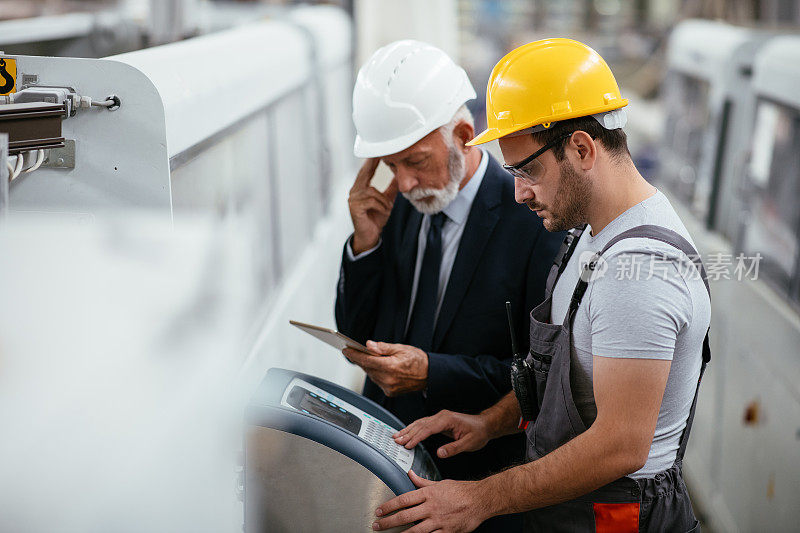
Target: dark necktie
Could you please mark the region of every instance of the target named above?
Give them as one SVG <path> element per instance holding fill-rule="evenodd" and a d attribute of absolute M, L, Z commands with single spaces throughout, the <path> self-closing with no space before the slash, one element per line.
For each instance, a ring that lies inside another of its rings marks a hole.
<path fill-rule="evenodd" d="M 431 216 L 422 263 L 419 275 L 415 300 L 406 338 L 406 343 L 419 348 L 428 352 L 432 347 L 435 317 L 437 302 L 439 275 L 442 257 L 442 244 L 441 231 L 446 218 L 445 213 L 441 212 Z"/>

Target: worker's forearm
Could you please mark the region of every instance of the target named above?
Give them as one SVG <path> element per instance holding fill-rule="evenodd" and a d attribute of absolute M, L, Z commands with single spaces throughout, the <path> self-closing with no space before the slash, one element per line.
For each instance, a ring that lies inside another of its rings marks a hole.
<path fill-rule="evenodd" d="M 483 492 L 491 503 L 490 516 L 526 511 L 567 501 L 588 493 L 636 470 L 641 467 L 635 453 L 619 439 L 611 438 L 593 426 L 585 432 L 549 454 L 535 461 L 509 469 L 478 482 L 476 490 Z M 503 494 L 501 498 L 487 496 Z"/>
<path fill-rule="evenodd" d="M 500 437 L 520 431 L 519 426 L 520 410 L 518 402 L 515 395 L 512 391 L 502 398 L 496 404 L 482 412 L 480 415 L 485 417 L 491 439 Z"/>

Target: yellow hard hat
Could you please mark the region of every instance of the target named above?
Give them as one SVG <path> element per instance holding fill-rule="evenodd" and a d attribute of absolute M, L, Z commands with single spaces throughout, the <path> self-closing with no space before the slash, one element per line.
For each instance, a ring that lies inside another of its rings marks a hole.
<path fill-rule="evenodd" d="M 489 79 L 486 96 L 487 129 L 467 144 L 471 145 L 482 144 L 528 128 L 547 129 L 555 122 L 583 116 L 595 115 L 601 121 L 599 114 L 619 109 L 627 105 L 628 101 L 622 98 L 618 85 L 608 65 L 596 51 L 581 42 L 563 38 L 553 38 L 533 42 L 516 48 L 501 59 L 494 68 Z M 612 120 L 600 123 L 607 127 L 618 124 L 620 120 Z"/>

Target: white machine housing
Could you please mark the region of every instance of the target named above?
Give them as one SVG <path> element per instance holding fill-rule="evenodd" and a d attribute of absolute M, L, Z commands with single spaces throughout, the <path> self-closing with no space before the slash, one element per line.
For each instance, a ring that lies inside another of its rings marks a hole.
<path fill-rule="evenodd" d="M 667 58 L 668 71 L 665 79 L 664 96 L 667 111 L 665 131 L 660 158 L 660 176 L 680 198 L 690 205 L 694 213 L 710 228 L 719 230 L 733 240 L 738 226 L 737 205 L 738 191 L 742 184 L 741 156 L 751 134 L 755 100 L 750 83 L 755 55 L 771 36 L 768 32 L 732 26 L 721 22 L 702 20 L 689 20 L 678 24 L 670 37 Z"/>
<path fill-rule="evenodd" d="M 800 230 L 796 223 L 800 214 L 800 99 L 796 89 L 800 84 L 800 36 L 775 36 L 758 50 L 752 62 L 752 77 L 748 83 L 730 88 L 750 98 L 744 116 L 731 115 L 727 161 L 735 171 L 723 176 L 724 181 L 736 177 L 719 198 L 720 213 L 731 212 L 727 228 L 719 227 L 720 232 L 738 237 L 732 241 L 706 228 L 705 220 L 681 213 L 705 260 L 730 269 L 712 277 L 712 314 L 711 337 L 713 358 L 701 386 L 695 422 L 685 460 L 685 476 L 706 524 L 715 531 L 795 530 L 800 519 L 797 497 L 800 492 L 800 462 L 796 460 L 800 442 L 800 359 L 796 350 L 800 342 Z M 737 276 L 735 266 L 740 253 L 749 266 L 760 253 L 758 275 Z M 725 135 L 711 123 L 702 132 L 709 137 Z M 748 125 L 741 118 L 750 116 Z"/>

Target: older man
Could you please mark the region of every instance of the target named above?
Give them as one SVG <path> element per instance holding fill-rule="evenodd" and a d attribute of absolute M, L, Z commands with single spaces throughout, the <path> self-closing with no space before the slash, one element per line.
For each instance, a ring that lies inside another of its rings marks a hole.
<path fill-rule="evenodd" d="M 355 231 L 344 247 L 335 316 L 339 329 L 385 357 L 345 350 L 346 357 L 363 368 L 368 376 L 363 393 L 408 423 L 445 409 L 476 414 L 502 398 L 511 388 L 509 370 L 511 349 L 504 302 L 511 300 L 517 339 L 527 337 L 527 313 L 543 299 L 546 277 L 563 236 L 547 232 L 540 221 L 514 202 L 514 180 L 486 151 L 465 145 L 474 135 L 472 116 L 463 104 L 476 95 L 464 71 L 439 49 L 417 41 L 399 41 L 378 50 L 359 71 L 353 97 L 356 132 L 355 155 L 367 159 L 356 178 L 348 202 Z M 520 434 L 495 440 L 482 450 L 450 458 L 434 453 L 447 440 L 437 435 L 425 442 L 444 477 L 468 480 L 496 472 L 523 459 L 524 441 Z M 395 176 L 382 193 L 369 184 L 381 159 Z M 511 531 L 520 528 L 519 517 L 501 517 L 485 525 L 485 530 Z"/>

